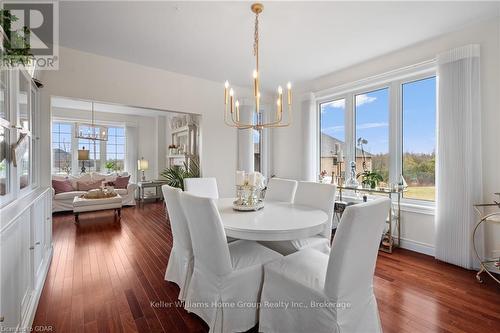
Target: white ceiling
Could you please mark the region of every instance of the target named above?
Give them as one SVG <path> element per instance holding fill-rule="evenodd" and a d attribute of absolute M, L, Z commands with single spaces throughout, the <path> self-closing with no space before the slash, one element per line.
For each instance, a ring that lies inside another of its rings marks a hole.
<path fill-rule="evenodd" d="M 251 74 L 254 67 L 252 51 L 254 14 L 249 11 L 250 2 L 81 2 L 61 2 L 60 29 L 61 45 L 145 65 L 222 82 L 226 79 L 235 84 L 246 86 L 251 83 Z M 264 2 L 265 8 L 261 18 L 261 69 L 263 84 L 268 88 L 291 81 L 297 82 L 314 78 L 462 27 L 472 22 L 499 15 L 500 2 Z"/>

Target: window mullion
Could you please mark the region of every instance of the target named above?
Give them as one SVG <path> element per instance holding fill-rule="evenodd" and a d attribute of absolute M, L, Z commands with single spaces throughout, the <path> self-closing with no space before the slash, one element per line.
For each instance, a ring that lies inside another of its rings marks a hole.
<path fill-rule="evenodd" d="M 389 123 L 389 154 L 390 158 L 389 169 L 389 179 L 390 183 L 398 183 L 402 172 L 402 121 L 401 98 L 401 81 L 395 81 L 390 84 L 389 91 L 390 104 L 389 105 L 389 112 L 390 116 Z"/>
<path fill-rule="evenodd" d="M 348 93 L 345 97 L 345 145 L 346 149 L 345 156 L 345 162 L 344 169 L 346 172 L 346 179 L 348 173 L 350 169 L 350 162 L 355 160 L 355 120 L 354 97 L 354 93 Z"/>
<path fill-rule="evenodd" d="M 105 173 L 105 166 L 107 154 L 107 141 L 100 141 L 100 168 L 99 172 Z M 110 139 L 108 134 L 108 140 Z M 98 129 L 101 130 L 101 129 L 102 128 Z M 108 129 L 107 129 L 105 130 L 110 130 Z"/>
<path fill-rule="evenodd" d="M 72 155 L 71 153 L 72 159 L 72 174 L 74 175 L 78 175 L 79 173 L 79 163 L 78 159 L 79 139 L 75 137 L 78 129 L 77 126 L 79 125 L 75 124 L 72 124 L 71 129 L 71 149 Z"/>

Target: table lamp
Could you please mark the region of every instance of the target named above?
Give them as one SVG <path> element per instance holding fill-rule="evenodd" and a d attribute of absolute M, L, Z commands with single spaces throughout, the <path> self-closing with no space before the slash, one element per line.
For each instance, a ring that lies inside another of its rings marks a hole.
<path fill-rule="evenodd" d="M 82 163 L 81 173 L 85 173 L 86 172 L 85 163 L 86 160 L 89 160 L 89 150 L 85 150 L 85 147 L 82 147 L 82 149 L 79 149 L 78 152 L 78 160 L 83 162 Z"/>
<path fill-rule="evenodd" d="M 148 160 L 145 160 L 143 156 L 139 161 L 138 159 L 138 170 L 143 172 L 142 173 L 141 181 L 146 181 L 145 172 L 145 170 L 148 170 L 149 165 Z"/>

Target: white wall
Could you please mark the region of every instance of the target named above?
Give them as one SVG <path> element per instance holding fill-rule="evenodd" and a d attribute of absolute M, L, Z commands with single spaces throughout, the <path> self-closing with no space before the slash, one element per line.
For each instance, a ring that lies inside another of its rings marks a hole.
<path fill-rule="evenodd" d="M 50 115 L 50 96 L 59 96 L 83 99 L 178 112 L 201 114 L 202 137 L 201 142 L 201 165 L 204 176 L 213 176 L 217 178 L 221 196 L 229 196 L 234 194 L 234 173 L 236 169 L 236 130 L 225 126 L 223 122 L 223 84 L 157 69 L 62 47 L 60 51 L 60 65 L 58 71 L 44 71 L 40 77 L 45 87 L 41 90 L 42 114 Z M 48 183 L 50 171 L 50 159 L 44 159 L 41 166 L 43 178 Z M 43 117 L 41 133 L 50 133 L 50 117 Z M 41 138 L 42 151 L 50 151 L 50 136 Z"/>
<path fill-rule="evenodd" d="M 492 193 L 500 191 L 500 173 L 498 169 L 500 162 L 500 151 L 498 147 L 500 138 L 500 18 L 488 21 L 475 23 L 462 29 L 362 63 L 308 82 L 301 84 L 299 88 L 303 96 L 308 96 L 308 92 L 315 92 L 349 83 L 432 59 L 439 53 L 450 49 L 472 43 L 481 44 L 481 68 L 482 114 L 483 170 L 484 198 L 489 201 L 493 200 Z M 302 179 L 307 172 L 300 162 L 309 150 L 305 149 L 302 138 L 305 131 L 305 125 L 297 124 L 290 129 L 274 131 L 275 144 L 274 165 L 274 174 L 281 176 L 289 176 Z M 416 245 L 420 244 L 428 245 L 427 249 L 434 246 L 434 228 L 432 215 L 405 212 L 403 218 L 403 237 L 407 240 L 406 244 Z M 487 230 L 487 250 L 492 251 L 495 245 L 500 243 L 500 229 L 498 225 Z M 296 113 L 308 112 L 307 107 L 299 108 L 301 101 L 298 97 L 294 101 Z M 309 119 L 303 116 L 294 119 Z"/>

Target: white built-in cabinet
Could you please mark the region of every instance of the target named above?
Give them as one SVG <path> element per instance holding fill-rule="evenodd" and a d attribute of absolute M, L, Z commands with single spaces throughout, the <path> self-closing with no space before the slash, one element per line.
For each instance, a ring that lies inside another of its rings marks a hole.
<path fill-rule="evenodd" d="M 50 263 L 52 255 L 52 192 L 50 188 L 39 188 L 32 193 L 21 199 L 20 205 L 14 204 L 2 209 L 0 224 L 0 331 L 23 331 L 30 328 L 32 323 L 38 302 Z"/>
<path fill-rule="evenodd" d="M 40 163 L 39 124 L 40 118 L 38 89 L 25 69 L 2 70 L 0 72 L 0 332 L 28 332 L 31 327 L 52 255 L 52 189 L 40 186 Z M 13 161 L 12 145 L 25 135 L 27 148 L 19 158 L 16 166 Z"/>

